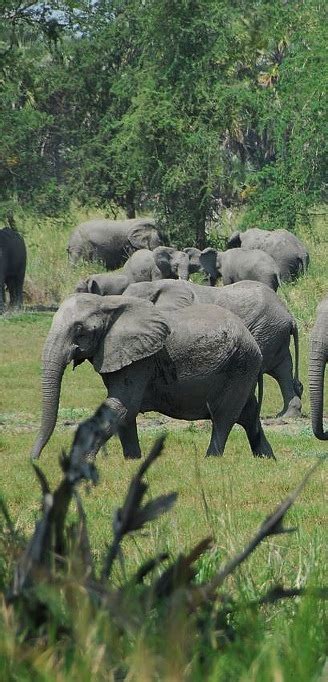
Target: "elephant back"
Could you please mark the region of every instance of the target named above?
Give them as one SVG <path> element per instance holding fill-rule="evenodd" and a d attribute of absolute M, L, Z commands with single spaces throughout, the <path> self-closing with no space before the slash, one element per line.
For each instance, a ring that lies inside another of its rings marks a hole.
<path fill-rule="evenodd" d="M 74 263 L 80 258 L 90 261 L 99 260 L 103 262 L 108 270 L 120 267 L 131 254 L 138 249 L 147 247 L 152 241 L 148 234 L 153 235 L 154 244 L 158 245 L 161 241 L 156 229 L 154 221 L 150 218 L 139 218 L 135 219 L 118 220 L 100 219 L 91 220 L 80 224 L 73 232 L 70 237 L 67 250 L 70 260 Z M 146 233 L 147 237 L 142 238 Z"/>
<path fill-rule="evenodd" d="M 172 334 L 167 338 L 165 347 L 171 359 L 177 367 L 181 368 L 182 375 L 190 376 L 192 369 L 196 367 L 200 378 L 218 371 L 227 371 L 232 362 L 237 362 L 248 372 L 247 364 L 250 357 L 254 363 L 254 372 L 259 371 L 262 361 L 262 356 L 258 345 L 241 320 L 234 314 L 220 306 L 196 304 L 176 311 L 165 312 Z"/>

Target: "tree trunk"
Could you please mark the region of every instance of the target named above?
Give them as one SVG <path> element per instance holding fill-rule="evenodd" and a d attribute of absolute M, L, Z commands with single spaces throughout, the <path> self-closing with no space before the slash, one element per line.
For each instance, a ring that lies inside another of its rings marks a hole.
<path fill-rule="evenodd" d="M 133 189 L 132 189 L 126 192 L 126 205 L 125 209 L 126 209 L 127 218 L 131 219 L 136 217 L 135 206 L 135 193 Z"/>

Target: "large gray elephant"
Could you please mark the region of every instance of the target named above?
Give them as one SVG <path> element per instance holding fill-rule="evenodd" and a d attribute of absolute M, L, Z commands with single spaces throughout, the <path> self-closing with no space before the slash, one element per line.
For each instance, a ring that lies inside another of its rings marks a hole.
<path fill-rule="evenodd" d="M 287 282 L 295 279 L 307 270 L 309 263 L 309 254 L 305 246 L 295 235 L 288 231 L 283 229 L 272 231 L 263 230 L 258 228 L 251 228 L 244 232 L 237 231 L 233 233 L 228 241 L 228 248 L 232 248 L 241 247 L 248 250 L 261 249 L 274 258 L 280 272 L 281 281 Z"/>
<path fill-rule="evenodd" d="M 162 310 L 174 310 L 195 304 L 209 303 L 220 306 L 238 315 L 255 339 L 261 351 L 263 358 L 263 372 L 268 374 L 278 382 L 283 398 L 283 410 L 276 416 L 293 417 L 301 417 L 301 399 L 303 388 L 298 376 L 299 368 L 299 351 L 298 330 L 296 322 L 284 304 L 273 290 L 258 282 L 250 281 L 243 281 L 220 288 L 206 287 L 188 282 L 165 280 L 158 282 L 133 284 L 129 286 L 124 295 L 144 298 L 152 302 Z M 289 347 L 291 334 L 293 336 L 295 348 L 295 367 L 293 376 L 293 363 Z"/>
<path fill-rule="evenodd" d="M 9 227 L 6 227 L 0 230 L 0 314 L 3 312 L 5 303 L 5 287 L 8 288 L 10 300 L 10 307 L 21 307 L 23 300 L 23 288 L 26 266 L 26 246 L 23 238 L 16 230 Z"/>
<path fill-rule="evenodd" d="M 323 410 L 324 388 L 324 381 L 325 369 L 328 357 L 328 296 L 318 305 L 316 319 L 311 335 L 310 344 L 309 371 L 309 383 L 312 426 L 313 432 L 316 437 L 321 440 L 328 440 L 328 431 L 323 429 Z"/>
<path fill-rule="evenodd" d="M 75 264 L 78 259 L 82 258 L 88 261 L 101 260 L 109 271 L 121 266 L 133 252 L 144 248 L 152 250 L 164 243 L 164 239 L 157 228 L 152 218 L 146 217 L 137 219 L 115 220 L 97 219 L 88 221 L 77 226 L 70 237 L 67 250 L 70 261 Z"/>
<path fill-rule="evenodd" d="M 277 265 L 273 258 L 262 250 L 231 249 L 225 252 L 217 250 L 213 248 L 206 248 L 200 255 L 200 263 L 204 270 L 209 276 L 211 286 L 215 286 L 219 277 L 222 277 L 223 285 L 229 285 L 244 280 L 251 280 L 261 282 L 276 291 L 280 283 L 280 273 Z"/>
<path fill-rule="evenodd" d="M 236 421 L 244 427 L 254 455 L 273 457 L 272 449 L 263 432 L 259 417 L 259 408 L 254 391 L 261 368 L 262 358 L 258 345 L 239 318 L 228 311 L 213 305 L 199 305 L 164 314 L 148 301 L 122 296 L 101 296 L 86 294 L 75 294 L 64 301 L 55 315 L 43 350 L 43 405 L 41 430 L 32 452 L 32 458 L 38 457 L 51 436 L 56 424 L 62 377 L 66 367 L 72 360 L 75 366 L 88 359 L 102 378 L 108 393 L 107 406 L 111 416 L 107 426 L 108 439 L 117 429 L 125 458 L 135 458 L 141 456 L 136 425 L 137 413 L 154 410 L 175 418 L 188 420 L 212 419 L 212 433 L 207 455 L 223 454 L 227 437 Z M 95 455 L 98 447 L 89 454 Z"/>
<path fill-rule="evenodd" d="M 189 259 L 187 254 L 172 247 L 159 246 L 152 251 L 146 249 L 142 249 L 132 254 L 125 264 L 121 273 L 108 273 L 94 274 L 79 282 L 76 288 L 75 292 L 93 293 L 101 295 L 118 295 L 122 293 L 130 283 L 156 280 L 166 278 L 187 280 L 189 276 Z"/>

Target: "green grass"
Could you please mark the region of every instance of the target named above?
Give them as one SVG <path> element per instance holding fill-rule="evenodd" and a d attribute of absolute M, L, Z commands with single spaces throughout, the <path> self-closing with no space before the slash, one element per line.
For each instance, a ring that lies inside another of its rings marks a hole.
<path fill-rule="evenodd" d="M 230 645 L 221 648 L 215 644 L 209 648 L 206 674 L 196 666 L 191 652 L 199 645 L 184 623 L 171 619 L 160 640 L 153 634 L 151 616 L 143 631 L 112 639 L 100 617 L 91 625 L 81 605 L 74 652 L 69 656 L 65 647 L 44 647 L 40 642 L 29 648 L 23 647 L 15 637 L 11 614 L 0 605 L 0 629 L 3 634 L 0 650 L 0 680 L 110 680 L 114 664 L 110 645 L 129 671 L 129 680 L 203 680 L 231 682 L 306 682 L 317 679 L 324 662 L 325 642 L 323 606 L 310 597 L 261 609 L 258 614 L 242 609 L 243 601 L 265 592 L 268 587 L 281 582 L 287 586 L 325 583 L 324 570 L 327 557 L 327 462 L 310 481 L 288 516 L 290 525 L 299 527 L 295 534 L 275 537 L 263 544 L 228 584 L 241 606 L 236 625 L 237 637 Z M 149 475 L 152 496 L 176 490 L 180 495 L 173 511 L 152 524 L 147 535 L 124 542 L 129 572 L 144 559 L 166 549 L 175 557 L 209 534 L 215 538 L 215 548 L 199 562 L 199 579 L 210 576 L 220 563 L 242 547 L 264 518 L 299 482 L 316 458 L 326 453 L 326 445 L 313 438 L 308 418 L 279 426 L 272 424 L 264 428 L 277 456 L 277 462 L 256 460 L 251 455 L 244 432 L 236 426 L 229 438 L 224 457 L 204 459 L 210 433 L 208 423 L 181 424 L 168 420 L 160 427 L 157 414 L 139 419 L 142 451 L 146 452 L 158 432 L 168 431 L 166 451 Z M 39 489 L 29 459 L 29 452 L 36 436 L 41 412 L 40 389 L 42 347 L 51 323 L 52 314 L 28 312 L 0 318 L 0 490 L 20 531 L 30 534 L 39 512 Z M 47 302 L 59 301 L 72 290 L 79 277 L 91 269 L 86 264 L 70 269 L 65 251 L 68 234 L 74 221 L 34 221 L 29 216 L 23 226 L 29 251 L 29 275 Z M 57 428 L 39 463 L 53 486 L 59 479 L 58 456 L 62 448 L 69 448 L 76 424 L 94 411 L 105 395 L 101 379 L 87 362 L 72 372 L 69 368 L 64 375 Z M 121 502 L 138 463 L 123 460 L 118 440 L 113 438 L 97 460 L 100 476 L 99 486 L 83 496 L 94 556 L 99 563 L 111 534 L 112 513 Z M 328 290 L 328 264 L 325 255 L 325 227 L 317 220 L 311 235 L 305 234 L 311 253 L 311 266 L 308 274 L 294 285 L 284 286 L 281 294 L 298 321 L 301 341 L 301 378 L 304 384 L 303 407 L 305 415 L 310 414 L 307 384 L 308 338 L 317 303 Z M 274 380 L 265 377 L 264 416 L 272 416 L 282 408 L 280 394 Z M 328 414 L 327 396 L 324 411 Z"/>

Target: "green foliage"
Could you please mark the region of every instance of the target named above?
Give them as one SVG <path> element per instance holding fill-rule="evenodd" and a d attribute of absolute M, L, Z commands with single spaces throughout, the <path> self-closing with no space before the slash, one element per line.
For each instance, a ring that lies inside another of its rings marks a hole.
<path fill-rule="evenodd" d="M 293 229 L 300 219 L 304 222 L 309 206 L 323 197 L 327 131 L 325 37 L 325 4 L 319 0 L 297 0 L 290 2 L 259 0 L 236 2 L 229 0 L 100 0 L 89 5 L 86 0 L 59 0 L 51 7 L 26 1 L 19 4 L 10 1 L 1 4 L 0 48 L 2 52 L 1 77 L 1 151 L 0 175 L 3 201 L 13 199 L 24 205 L 32 202 L 40 213 L 54 216 L 67 209 L 70 196 L 82 204 L 125 210 L 130 217 L 142 207 L 153 211 L 177 243 L 205 245 L 205 234 L 215 222 L 221 224 L 223 207 L 245 206 L 244 224 Z"/>

